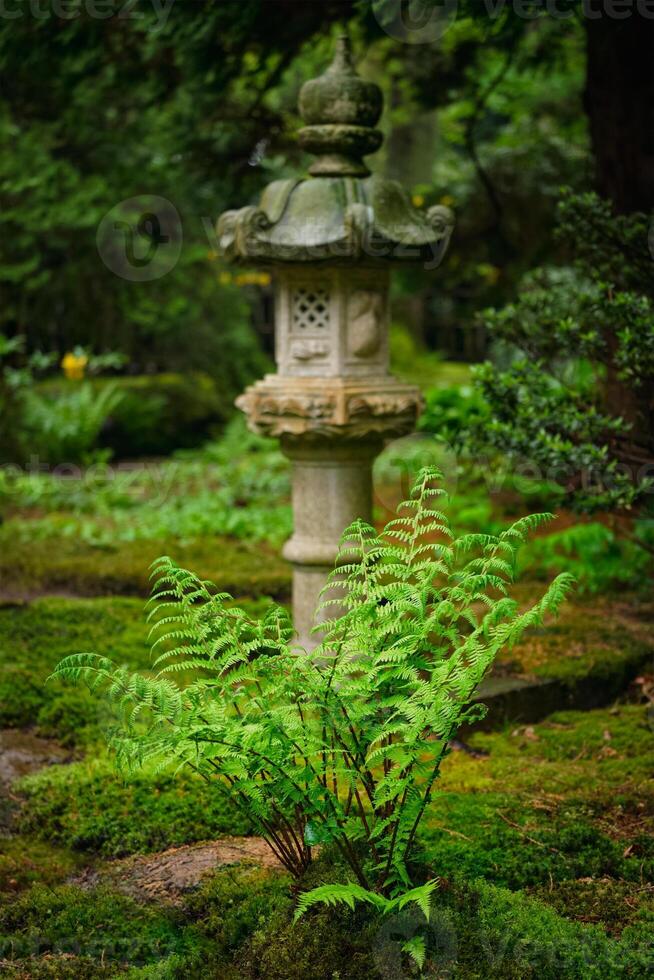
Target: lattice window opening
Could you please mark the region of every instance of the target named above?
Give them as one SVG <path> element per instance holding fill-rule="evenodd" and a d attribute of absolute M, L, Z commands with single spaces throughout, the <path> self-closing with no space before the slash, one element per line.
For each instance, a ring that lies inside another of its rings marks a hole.
<path fill-rule="evenodd" d="M 321 330 L 329 327 L 330 318 L 329 299 L 329 291 L 318 288 L 298 288 L 293 294 L 293 328 L 303 330 Z"/>

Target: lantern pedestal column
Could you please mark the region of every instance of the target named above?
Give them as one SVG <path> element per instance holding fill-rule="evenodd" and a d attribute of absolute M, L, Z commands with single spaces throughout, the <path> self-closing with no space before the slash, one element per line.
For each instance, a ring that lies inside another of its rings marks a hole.
<path fill-rule="evenodd" d="M 316 646 L 321 634 L 312 634 L 312 628 L 336 611 L 320 610 L 321 593 L 335 564 L 343 531 L 357 518 L 372 523 L 372 465 L 383 445 L 380 439 L 340 442 L 335 440 L 291 439 L 282 439 L 282 450 L 292 463 L 292 489 L 294 532 L 284 548 L 283 555 L 293 565 L 293 617 L 300 643 L 306 647 Z M 338 597 L 335 591 L 329 598 Z"/>

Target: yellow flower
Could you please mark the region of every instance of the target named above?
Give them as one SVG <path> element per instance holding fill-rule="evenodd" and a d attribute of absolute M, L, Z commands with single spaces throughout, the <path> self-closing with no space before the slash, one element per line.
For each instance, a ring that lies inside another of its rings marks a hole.
<path fill-rule="evenodd" d="M 84 376 L 85 370 L 88 363 L 88 356 L 81 354 L 77 355 L 72 352 L 68 352 L 63 358 L 61 362 L 61 367 L 67 379 L 72 380 L 82 380 Z"/>
<path fill-rule="evenodd" d="M 412 202 L 415 208 L 419 208 L 423 206 L 425 199 L 422 194 L 414 194 L 412 197 Z"/>
<path fill-rule="evenodd" d="M 477 272 L 485 281 L 489 285 L 494 285 L 499 279 L 502 271 L 497 267 L 488 263 L 481 263 L 477 265 Z"/>
<path fill-rule="evenodd" d="M 455 204 L 454 198 L 450 195 L 445 195 L 440 198 L 439 204 L 446 206 L 451 207 Z"/>

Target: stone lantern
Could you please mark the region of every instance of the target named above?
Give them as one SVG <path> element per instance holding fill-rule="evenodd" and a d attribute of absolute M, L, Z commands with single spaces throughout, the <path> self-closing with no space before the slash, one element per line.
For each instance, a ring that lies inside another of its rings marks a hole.
<path fill-rule="evenodd" d="M 371 174 L 362 157 L 377 151 L 384 137 L 376 127 L 383 107 L 380 87 L 359 77 L 353 65 L 348 38 L 340 37 L 332 64 L 321 77 L 306 82 L 300 91 L 299 108 L 304 124 L 298 135 L 300 145 L 315 157 L 306 177 L 275 181 L 265 188 L 258 205 L 222 214 L 217 227 L 220 251 L 230 261 L 270 268 L 275 279 L 276 371 L 249 387 L 237 401 L 253 431 L 280 438 L 282 451 L 292 462 L 294 533 L 282 552 L 293 566 L 293 615 L 300 640 L 308 646 L 321 590 L 334 563 L 342 530 L 356 518 L 372 519 L 372 462 L 387 440 L 412 432 L 420 409 L 420 391 L 389 375 L 389 275 L 392 266 L 418 262 L 433 270 L 446 250 L 453 225 L 453 213 L 441 205 L 419 212 L 399 183 Z"/>

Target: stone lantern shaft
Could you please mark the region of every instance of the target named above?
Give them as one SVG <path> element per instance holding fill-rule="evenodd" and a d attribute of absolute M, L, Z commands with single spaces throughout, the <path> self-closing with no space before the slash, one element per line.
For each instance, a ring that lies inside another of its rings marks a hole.
<path fill-rule="evenodd" d="M 379 148 L 383 138 L 376 126 L 383 108 L 380 88 L 360 78 L 354 69 L 347 37 L 339 39 L 333 63 L 321 77 L 304 83 L 298 104 L 305 125 L 298 134 L 301 145 L 316 157 L 307 178 L 276 181 L 265 189 L 259 205 L 224 213 L 217 224 L 221 253 L 231 261 L 269 267 L 275 275 L 276 371 L 250 387 L 237 401 L 253 430 L 280 438 L 282 450 L 292 462 L 294 532 L 283 553 L 293 566 L 293 615 L 301 642 L 310 647 L 320 593 L 336 560 L 341 532 L 357 518 L 372 520 L 372 463 L 386 441 L 413 431 L 420 406 L 419 390 L 395 380 L 389 373 L 389 279 L 392 266 L 418 262 L 435 269 L 446 251 L 454 220 L 449 209 L 437 206 L 423 213 L 415 209 L 399 183 L 371 174 L 362 158 Z"/>

